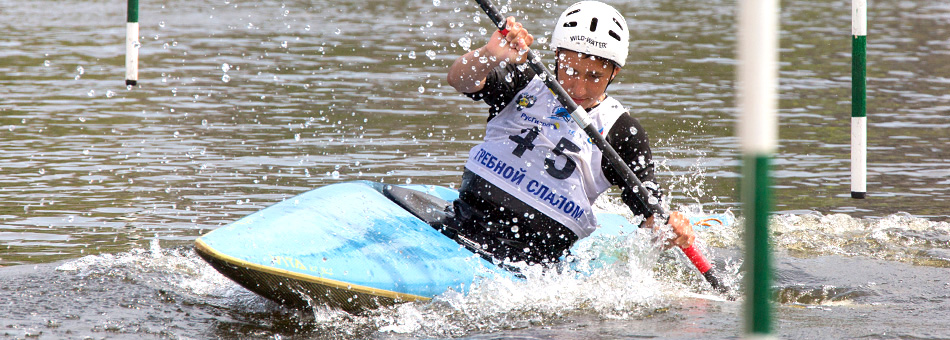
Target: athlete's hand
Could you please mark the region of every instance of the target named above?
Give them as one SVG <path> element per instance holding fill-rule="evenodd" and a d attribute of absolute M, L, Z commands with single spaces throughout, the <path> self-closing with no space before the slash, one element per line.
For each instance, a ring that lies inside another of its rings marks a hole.
<path fill-rule="evenodd" d="M 672 240 L 672 243 L 681 248 L 687 248 L 691 246 L 695 240 L 695 237 L 692 226 L 690 225 L 689 221 L 683 213 L 676 211 L 670 213 L 670 217 L 668 223 L 672 228 L 675 236 Z"/>
<path fill-rule="evenodd" d="M 510 16 L 506 20 L 506 28 L 508 31 L 506 35 L 502 35 L 500 31 L 495 31 L 490 40 L 485 46 L 485 50 L 489 57 L 494 57 L 499 61 L 503 60 L 509 63 L 518 64 L 524 63 L 527 59 L 527 52 L 534 40 L 533 36 L 524 28 L 521 23 L 517 22 L 514 17 Z"/>
<path fill-rule="evenodd" d="M 669 217 L 668 224 L 671 228 L 674 235 L 669 240 L 668 246 L 677 246 L 684 249 L 690 247 L 696 239 L 691 225 L 683 213 L 679 212 L 672 212 Z M 648 218 L 641 226 L 651 228 L 656 232 L 661 232 L 662 228 L 654 228 L 655 215 Z"/>

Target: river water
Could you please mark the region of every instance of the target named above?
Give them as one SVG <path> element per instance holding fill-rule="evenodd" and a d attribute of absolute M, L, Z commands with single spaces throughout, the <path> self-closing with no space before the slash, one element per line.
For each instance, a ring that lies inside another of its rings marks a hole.
<path fill-rule="evenodd" d="M 232 283 L 200 260 L 190 247 L 196 237 L 274 203 L 327 184 L 358 179 L 457 186 L 467 150 L 482 137 L 486 107 L 455 93 L 444 81 L 446 67 L 459 55 L 483 43 L 491 27 L 472 0 L 303 2 L 297 1 L 144 1 L 141 6 L 140 86 L 124 86 L 125 6 L 112 1 L 0 1 L 0 177 L 0 335 L 5 338 L 551 338 L 732 338 L 743 334 L 743 304 L 715 297 L 675 253 L 654 251 L 651 242 L 634 240 L 613 250 L 631 254 L 629 261 L 584 280 L 541 273 L 524 282 L 486 282 L 468 295 L 447 294 L 430 303 L 411 303 L 354 316 L 328 309 L 290 310 L 274 305 Z M 868 200 L 850 199 L 850 1 L 788 0 L 781 5 L 780 145 L 773 170 L 775 212 L 771 223 L 775 260 L 774 331 L 783 338 L 950 339 L 950 90 L 950 4 L 934 1 L 875 0 L 869 10 L 869 113 Z M 742 215 L 737 192 L 740 162 L 735 134 L 735 4 L 731 1 L 609 0 L 625 14 L 633 32 L 629 63 L 610 90 L 650 132 L 663 186 L 670 191 L 674 209 Z M 699 232 L 698 236 L 732 288 L 741 286 L 742 223 Z M 545 45 L 553 20 L 569 2 L 517 1 L 510 7 Z"/>

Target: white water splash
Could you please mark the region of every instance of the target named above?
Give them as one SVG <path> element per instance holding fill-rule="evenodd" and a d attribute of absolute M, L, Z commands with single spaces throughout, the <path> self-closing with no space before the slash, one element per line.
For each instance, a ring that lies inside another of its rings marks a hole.
<path fill-rule="evenodd" d="M 265 311 L 275 308 L 275 304 L 245 289 L 222 275 L 194 254 L 190 247 L 162 249 L 158 239 L 152 239 L 147 249 L 136 248 L 124 253 L 91 255 L 63 263 L 55 270 L 67 272 L 72 272 L 81 277 L 109 276 L 119 279 L 128 280 L 160 290 L 196 298 L 204 302 L 231 307 L 239 306 L 242 310 Z"/>
<path fill-rule="evenodd" d="M 448 337 L 555 324 L 571 315 L 594 315 L 606 319 L 625 319 L 641 317 L 668 309 L 676 299 L 702 297 L 692 287 L 673 281 L 661 271 L 656 270 L 661 248 L 647 235 L 648 231 L 640 231 L 630 237 L 617 237 L 589 242 L 576 252 L 572 266 L 589 272 L 589 276 L 566 268 L 560 271 L 539 266 L 521 266 L 524 280 L 496 277 L 480 280 L 465 294 L 449 291 L 426 303 L 409 303 L 378 311 L 372 318 L 382 332 L 419 336 Z M 616 257 L 618 261 L 605 267 L 598 260 L 605 257 Z"/>

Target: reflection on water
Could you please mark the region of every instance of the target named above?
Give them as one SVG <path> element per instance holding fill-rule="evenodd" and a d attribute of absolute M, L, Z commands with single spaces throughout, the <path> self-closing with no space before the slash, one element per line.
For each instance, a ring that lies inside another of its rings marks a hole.
<path fill-rule="evenodd" d="M 142 2 L 141 14 L 140 87 L 124 87 L 124 7 L 101 1 L 37 1 L 21 3 L 0 0 L 0 25 L 7 33 L 0 43 L 0 209 L 0 265 L 35 264 L 106 254 L 132 254 L 159 239 L 165 247 L 187 246 L 198 235 L 298 193 L 334 182 L 361 179 L 399 183 L 426 183 L 456 186 L 467 151 L 483 136 L 485 107 L 455 93 L 444 81 L 446 67 L 469 46 L 479 46 L 490 30 L 474 2 L 465 0 L 314 3 L 289 1 Z M 843 3 L 797 0 L 783 3 L 781 43 L 780 146 L 775 162 L 776 246 L 782 257 L 777 299 L 786 304 L 823 305 L 847 300 L 859 305 L 901 303 L 901 297 L 868 282 L 845 283 L 789 269 L 832 258 L 828 273 L 857 261 L 879 261 L 880 273 L 916 271 L 940 277 L 950 261 L 947 222 L 950 210 L 950 115 L 950 63 L 950 5 L 887 0 L 874 3 L 869 10 L 869 199 L 850 200 L 850 7 Z M 630 61 L 610 89 L 649 130 L 664 185 L 672 191 L 674 205 L 691 205 L 691 209 L 741 212 L 736 188 L 739 162 L 734 131 L 735 3 L 726 1 L 688 2 L 660 1 L 610 1 L 626 14 L 633 32 Z M 314 327 L 313 333 L 360 337 L 392 324 L 366 318 L 349 328 L 331 330 L 263 307 L 244 314 L 232 305 L 202 302 L 192 307 L 193 299 L 137 286 L 136 292 L 161 296 L 149 309 L 165 303 L 214 320 L 225 337 L 288 333 L 280 330 Z M 511 5 L 544 45 L 552 20 L 567 2 L 523 1 Z M 737 306 L 716 304 L 695 320 L 711 338 L 734 335 Z M 741 230 L 734 228 L 702 235 L 738 271 Z M 596 330 L 588 335 L 631 328 L 597 321 L 603 314 L 559 316 Z M 517 314 L 489 314 L 485 321 L 505 330 L 535 327 Z M 811 329 L 828 330 L 812 320 L 816 314 L 798 310 L 778 312 L 802 326 L 799 334 L 807 338 Z M 638 314 L 644 318 L 676 319 L 696 306 L 670 302 L 666 311 Z M 11 289 L 25 289 L 43 281 L 41 274 L 12 274 Z M 685 337 L 648 323 L 627 320 L 647 335 Z M 101 291 L 117 288 L 111 276 L 94 276 Z M 90 314 L 76 311 L 60 317 L 60 325 L 69 324 Z M 920 309 L 928 312 L 946 305 L 946 298 L 934 298 Z M 56 281 L 65 286 L 89 283 L 62 273 Z M 394 323 L 413 316 L 412 309 L 385 316 Z M 905 295 L 920 296 L 939 290 L 918 281 L 924 288 Z M 841 336 L 868 335 L 861 328 L 848 326 Z M 868 311 L 839 311 L 841 321 Z M 897 332 L 898 336 L 926 336 L 930 333 Z M 896 320 L 914 320 L 896 311 Z M 63 305 L 43 299 L 55 309 Z M 948 329 L 937 322 L 930 329 Z"/>

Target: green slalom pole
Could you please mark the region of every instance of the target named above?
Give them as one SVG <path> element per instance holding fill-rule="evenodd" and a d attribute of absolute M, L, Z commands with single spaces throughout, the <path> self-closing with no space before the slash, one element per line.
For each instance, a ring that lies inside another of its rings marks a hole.
<path fill-rule="evenodd" d="M 739 112 L 738 129 L 743 155 L 743 176 L 741 184 L 741 191 L 745 221 L 746 256 L 745 261 L 747 265 L 745 308 L 746 339 L 771 339 L 771 258 L 769 246 L 769 229 L 768 225 L 771 202 L 769 171 L 772 155 L 777 148 L 778 122 L 777 116 L 778 58 L 778 0 L 741 0 L 739 4 L 738 93 Z"/>
<path fill-rule="evenodd" d="M 138 0 L 128 0 L 127 17 L 126 61 L 126 86 L 136 86 L 138 78 L 138 51 L 139 45 L 138 41 L 139 29 L 139 21 L 138 16 L 139 8 Z"/>
<path fill-rule="evenodd" d="M 851 121 L 852 125 L 851 134 L 851 197 L 861 199 L 866 198 L 867 156 L 867 128 L 866 105 L 866 56 L 867 42 L 866 38 L 867 32 L 867 0 L 852 0 L 852 108 Z"/>

